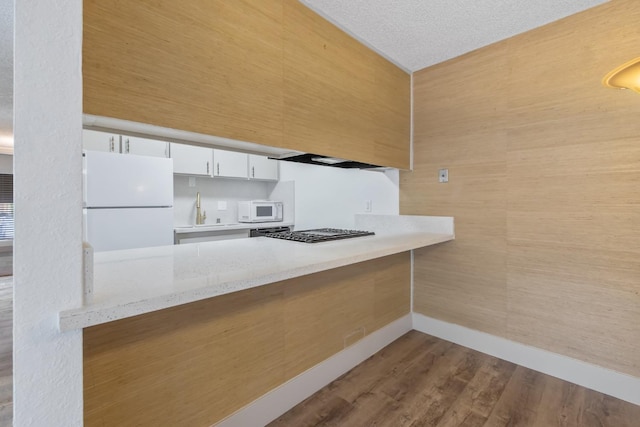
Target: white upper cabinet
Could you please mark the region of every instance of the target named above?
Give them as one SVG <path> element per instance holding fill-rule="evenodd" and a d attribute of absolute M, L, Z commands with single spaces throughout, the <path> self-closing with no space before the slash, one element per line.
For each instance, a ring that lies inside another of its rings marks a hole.
<path fill-rule="evenodd" d="M 275 181 L 279 180 L 279 161 L 269 159 L 265 156 L 177 143 L 169 143 L 164 141 L 105 132 L 83 129 L 83 149 L 93 151 L 99 151 L 157 157 L 169 157 L 173 159 L 174 173 L 178 174 L 228 178 L 254 179 L 256 180 Z"/>
<path fill-rule="evenodd" d="M 248 154 L 217 149 L 213 149 L 213 157 L 214 161 L 213 176 L 216 177 L 243 178 L 248 178 Z"/>
<path fill-rule="evenodd" d="M 264 156 L 250 154 L 249 157 L 249 175 L 250 179 L 268 180 L 277 181 L 279 178 L 279 162 Z"/>
<path fill-rule="evenodd" d="M 109 133 L 91 130 L 83 130 L 83 149 L 93 151 L 116 152 L 120 152 L 120 135 L 118 134 Z"/>
<path fill-rule="evenodd" d="M 158 157 L 168 157 L 168 143 L 163 141 L 105 132 L 83 129 L 83 149 L 91 151 L 98 151 Z"/>
<path fill-rule="evenodd" d="M 168 147 L 169 143 L 162 141 L 144 138 L 123 135 L 121 141 L 122 146 L 121 151 L 125 154 L 131 154 L 156 157 L 169 157 L 168 152 Z"/>
<path fill-rule="evenodd" d="M 213 149 L 182 144 L 170 143 L 170 156 L 173 160 L 174 168 L 174 173 L 181 174 L 207 176 L 212 176 L 212 167 Z"/>

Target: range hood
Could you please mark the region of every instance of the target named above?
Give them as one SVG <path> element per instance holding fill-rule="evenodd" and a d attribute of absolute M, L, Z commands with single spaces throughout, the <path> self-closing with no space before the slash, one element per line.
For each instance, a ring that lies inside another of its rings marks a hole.
<path fill-rule="evenodd" d="M 382 166 L 343 159 L 339 158 L 308 153 L 296 153 L 291 155 L 286 155 L 278 157 L 269 157 L 276 160 L 277 160 L 318 165 L 323 166 L 327 166 L 350 169 L 378 169 L 383 170 L 388 168 Z"/>

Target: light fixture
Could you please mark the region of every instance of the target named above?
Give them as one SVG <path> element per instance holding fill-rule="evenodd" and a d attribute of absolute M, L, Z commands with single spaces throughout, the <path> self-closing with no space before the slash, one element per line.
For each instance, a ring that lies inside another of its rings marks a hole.
<path fill-rule="evenodd" d="M 602 81 L 603 85 L 607 87 L 623 89 L 630 89 L 640 94 L 640 57 L 628 62 L 614 69 L 605 76 Z"/>
<path fill-rule="evenodd" d="M 323 157 L 312 157 L 311 161 L 323 163 L 329 165 L 334 165 L 346 162 L 348 162 L 348 160 L 342 159 L 340 158 L 328 157 L 321 156 Z"/>

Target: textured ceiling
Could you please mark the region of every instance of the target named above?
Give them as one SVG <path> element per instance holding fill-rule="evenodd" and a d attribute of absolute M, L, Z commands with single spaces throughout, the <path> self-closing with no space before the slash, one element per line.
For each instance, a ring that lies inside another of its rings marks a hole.
<path fill-rule="evenodd" d="M 407 71 L 415 71 L 545 24 L 602 3 L 608 0 L 382 0 L 299 0 Z M 0 0 L 0 153 L 12 133 L 13 33 L 13 0 Z"/>
<path fill-rule="evenodd" d="M 608 0 L 374 0 L 299 0 L 303 3 L 404 69 L 415 71 L 460 55 L 603 3 Z"/>

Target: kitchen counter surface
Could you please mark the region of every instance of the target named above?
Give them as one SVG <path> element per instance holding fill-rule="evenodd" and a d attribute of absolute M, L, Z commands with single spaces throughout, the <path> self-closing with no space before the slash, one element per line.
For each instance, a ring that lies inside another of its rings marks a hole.
<path fill-rule="evenodd" d="M 280 240 L 263 237 L 95 253 L 93 296 L 83 307 L 62 311 L 59 316 L 59 326 L 61 331 L 83 328 L 259 286 L 436 244 L 454 239 L 453 217 L 400 216 L 394 215 L 356 215 L 356 228 L 374 231 L 377 235 L 312 244 Z"/>

